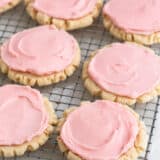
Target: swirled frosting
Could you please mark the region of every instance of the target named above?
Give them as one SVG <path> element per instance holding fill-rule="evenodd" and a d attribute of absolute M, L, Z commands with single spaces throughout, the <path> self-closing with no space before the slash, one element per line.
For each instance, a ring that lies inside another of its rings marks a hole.
<path fill-rule="evenodd" d="M 158 0 L 113 0 L 109 0 L 104 7 L 103 13 L 106 15 L 108 15 L 114 23 L 115 24 L 119 27 L 123 29 L 127 32 L 132 33 L 144 34 L 145 35 L 151 34 L 155 32 L 159 32 L 160 30 L 160 13 L 159 15 L 160 1 Z"/>
<path fill-rule="evenodd" d="M 77 47 L 76 40 L 70 35 L 66 32 L 62 30 L 57 29 L 52 26 L 39 26 L 41 27 L 37 27 L 30 29 L 28 29 L 18 33 L 11 37 L 11 39 L 3 45 L 2 44 L 1 51 L 1 57 L 4 62 L 12 69 L 19 71 L 32 73 L 38 75 L 47 75 L 53 73 L 62 71 L 68 66 L 71 64 L 77 52 Z"/>
<path fill-rule="evenodd" d="M 47 127 L 48 123 L 48 116 L 45 110 L 44 105 L 43 99 L 39 91 L 36 90 L 26 86 L 10 85 L 6 85 L 2 87 L 0 87 L 0 139 L 0 144 L 1 146 L 5 145 L 17 145 L 22 144 L 25 142 L 31 141 L 33 137 L 37 136 L 42 134 Z"/>
<path fill-rule="evenodd" d="M 122 154 L 127 152 L 131 148 L 134 146 L 134 143 L 139 130 L 137 121 L 133 114 L 125 108 L 120 104 L 108 101 L 98 100 L 98 101 L 91 103 L 84 104 L 69 115 L 61 130 L 61 138 L 67 147 L 73 152 L 77 154 L 81 157 L 87 160 L 114 160 L 119 158 Z"/>
<path fill-rule="evenodd" d="M 88 73 L 90 78 L 96 82 L 96 84 L 105 90 L 115 94 L 118 95 L 125 96 L 133 98 L 137 98 L 145 93 L 152 91 L 156 85 L 160 82 L 160 60 L 159 56 L 155 55 L 154 52 L 141 46 L 135 45 L 137 44 L 123 43 L 114 43 L 110 46 L 104 47 L 103 49 L 99 50 L 97 54 L 95 56 L 91 61 L 88 67 Z"/>
<path fill-rule="evenodd" d="M 7 4 L 13 0 L 0 0 L 0 7 L 2 7 L 6 5 Z"/>
<path fill-rule="evenodd" d="M 94 8 L 96 4 L 97 0 L 67 0 L 66 4 L 65 2 L 64 4 L 64 0 L 35 0 L 33 4 L 33 6 L 35 9 L 40 11 L 54 18 L 67 19 L 75 19 L 80 18 L 87 15 L 88 14 L 93 11 Z"/>

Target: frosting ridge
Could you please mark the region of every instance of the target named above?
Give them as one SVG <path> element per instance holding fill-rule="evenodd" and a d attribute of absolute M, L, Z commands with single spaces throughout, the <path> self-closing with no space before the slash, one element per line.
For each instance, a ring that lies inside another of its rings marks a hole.
<path fill-rule="evenodd" d="M 147 35 L 151 34 L 155 32 L 159 32 L 160 30 L 160 14 L 159 16 L 160 1 L 158 0 L 118 0 L 120 1 L 115 0 L 111 0 L 105 4 L 103 11 L 104 14 L 110 17 L 111 20 L 119 27 L 125 30 L 126 32 Z"/>
<path fill-rule="evenodd" d="M 93 79 L 96 84 L 105 90 L 115 94 L 118 95 L 125 96 L 133 98 L 137 98 L 145 93 L 152 91 L 156 85 L 160 82 L 160 58 L 156 55 L 152 51 L 141 46 L 137 46 L 136 44 L 126 43 L 123 44 L 119 43 L 114 43 L 110 46 L 104 47 L 103 49 L 99 50 L 97 54 L 92 58 L 88 67 L 88 73 L 92 80 Z"/>
<path fill-rule="evenodd" d="M 64 0 L 53 0 L 55 1 L 49 0 L 35 0 L 33 4 L 33 7 L 38 10 L 48 15 L 53 17 L 53 18 L 70 19 L 75 19 L 80 18 L 90 13 L 94 8 L 96 4 L 97 0 L 67 0 L 67 3 L 64 3 Z"/>
<path fill-rule="evenodd" d="M 96 102 L 90 103 L 85 104 L 71 113 L 68 117 L 62 128 L 61 133 L 61 138 L 67 147 L 72 151 L 77 154 L 81 157 L 87 160 L 105 160 L 118 159 L 122 154 L 127 152 L 130 148 L 134 146 L 135 139 L 138 133 L 138 123 L 134 115 L 125 108 L 120 104 L 108 101 L 101 100 L 97 100 Z"/>
<path fill-rule="evenodd" d="M 37 27 L 30 29 L 25 30 L 14 35 L 13 35 L 9 41 L 2 45 L 1 50 L 1 57 L 4 62 L 12 69 L 19 71 L 32 73 L 38 75 L 47 75 L 55 72 L 59 72 L 64 70 L 65 68 L 71 64 L 77 51 L 77 47 L 76 40 L 70 35 L 66 32 L 62 30 L 57 29 L 52 26 L 39 26 L 41 27 Z"/>
<path fill-rule="evenodd" d="M 44 103 L 43 98 L 40 93 L 40 92 L 36 90 L 26 86 L 10 85 L 6 85 L 2 87 L 0 87 L 0 126 L 1 124 L 0 133 L 0 145 L 17 145 L 22 144 L 25 142 L 31 141 L 33 137 L 37 136 L 42 134 L 47 127 L 48 125 L 48 118 L 49 118 L 44 107 Z"/>

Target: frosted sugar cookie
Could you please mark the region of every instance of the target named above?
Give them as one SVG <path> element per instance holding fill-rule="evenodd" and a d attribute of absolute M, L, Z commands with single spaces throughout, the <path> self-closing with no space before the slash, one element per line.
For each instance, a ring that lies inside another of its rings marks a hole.
<path fill-rule="evenodd" d="M 52 26 L 41 26 L 30 29 L 25 30 L 16 34 L 12 36 L 10 40 L 6 42 L 1 46 L 0 55 L 1 56 L 0 63 L 0 67 L 2 72 L 7 74 L 10 79 L 16 82 L 22 83 L 22 84 L 34 86 L 35 85 L 42 86 L 47 85 L 58 82 L 64 80 L 69 76 L 73 74 L 73 73 L 79 65 L 80 61 L 80 51 L 79 46 L 76 40 L 69 34 L 63 30 L 59 30 Z"/>
<path fill-rule="evenodd" d="M 80 28 L 83 28 L 91 25 L 98 16 L 101 10 L 103 2 L 103 0 L 67 0 L 67 2 L 64 2 L 64 0 L 25 0 L 26 8 L 27 11 L 30 16 L 39 23 L 42 24 L 53 24 L 58 28 L 60 28 L 66 30 L 72 30 Z"/>
<path fill-rule="evenodd" d="M 142 44 L 149 45 L 156 43 L 160 43 L 160 18 L 159 14 L 160 2 L 159 0 L 148 0 L 150 1 L 142 0 L 118 0 L 120 1 L 114 0 L 109 0 L 105 5 L 103 10 L 104 22 L 105 27 L 108 29 L 111 34 L 120 39 L 127 41 L 134 41 Z"/>
<path fill-rule="evenodd" d="M 60 133 L 58 140 L 59 147 L 61 151 L 66 155 L 68 160 L 121 160 L 136 160 L 139 155 L 145 150 L 146 146 L 147 139 L 146 130 L 143 122 L 139 121 L 139 116 L 131 109 L 128 107 L 114 102 L 103 100 L 97 100 L 99 101 L 83 103 L 79 108 L 72 108 L 64 112 L 64 117 L 60 120 L 58 129 Z"/>
<path fill-rule="evenodd" d="M 54 127 L 57 123 L 57 118 L 51 104 L 47 98 L 43 98 L 39 91 L 26 86 L 10 85 L 6 85 L 0 88 L 0 127 L 1 125 L 0 132 L 0 156 L 7 157 L 21 156 L 27 151 L 32 151 L 36 150 L 48 140 L 50 134 L 54 131 Z"/>
<path fill-rule="evenodd" d="M 0 0 L 0 14 L 8 10 L 13 8 L 21 2 L 21 0 Z"/>
<path fill-rule="evenodd" d="M 114 43 L 107 46 L 97 51 L 93 54 L 91 56 L 84 64 L 82 76 L 84 81 L 84 84 L 91 94 L 95 96 L 99 96 L 103 99 L 106 99 L 126 104 L 131 105 L 137 102 L 141 103 L 145 103 L 149 101 L 158 95 L 160 95 L 160 59 L 158 55 L 155 55 L 154 51 L 150 49 L 134 43 Z"/>

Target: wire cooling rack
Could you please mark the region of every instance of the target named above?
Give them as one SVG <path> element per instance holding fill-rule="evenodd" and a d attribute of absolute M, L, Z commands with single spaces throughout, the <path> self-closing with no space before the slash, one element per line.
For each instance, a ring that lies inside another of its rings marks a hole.
<path fill-rule="evenodd" d="M 74 75 L 69 78 L 64 82 L 54 85 L 48 86 L 50 87 L 38 88 L 42 93 L 50 99 L 51 101 L 56 103 L 55 109 L 58 116 L 62 114 L 63 110 L 71 106 L 78 106 L 81 101 L 88 100 L 94 100 L 84 88 L 82 84 L 81 75 L 82 65 L 84 61 L 88 56 L 91 52 L 109 43 L 118 41 L 112 37 L 103 27 L 101 17 L 99 17 L 96 23 L 91 27 L 84 29 L 71 32 L 77 39 L 79 41 L 82 53 L 82 60 L 80 68 L 74 73 Z M 30 17 L 26 14 L 23 3 L 19 5 L 19 6 L 12 10 L 0 16 L 0 43 L 3 43 L 7 39 L 17 32 L 37 25 L 36 22 L 33 22 Z M 152 139 L 154 132 L 156 117 L 159 107 L 159 99 L 157 98 L 151 102 L 144 105 L 136 105 L 133 107 L 135 111 L 139 113 L 141 117 L 144 121 L 147 127 L 147 132 L 149 136 L 149 140 L 147 149 L 145 153 L 138 160 L 153 160 L 152 158 L 148 158 L 150 153 L 150 151 L 152 144 Z M 17 158 L 12 158 L 15 160 L 66 160 L 63 156 L 59 151 L 55 139 L 55 137 L 51 137 L 47 143 L 37 151 L 32 153 L 26 153 L 23 157 Z M 0 75 L 0 85 L 11 83 L 4 75 Z M 156 45 L 151 47 L 159 54 L 159 47 L 160 46 Z M 5 158 L 1 158 L 2 160 Z"/>

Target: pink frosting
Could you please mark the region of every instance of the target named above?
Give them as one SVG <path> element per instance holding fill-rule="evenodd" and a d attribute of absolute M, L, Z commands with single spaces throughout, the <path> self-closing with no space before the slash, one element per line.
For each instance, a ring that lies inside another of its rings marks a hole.
<path fill-rule="evenodd" d="M 160 1 L 158 0 L 109 0 L 111 1 L 107 2 L 103 10 L 104 14 L 108 15 L 114 23 L 115 24 L 119 27 L 125 30 L 126 32 L 135 33 L 147 35 L 155 32 L 159 32 L 160 30 L 160 16 L 159 12 L 160 6 Z"/>
<path fill-rule="evenodd" d="M 2 87 L 0 87 L 0 139 L 0 145 L 14 145 L 23 144 L 24 142 L 31 141 L 33 137 L 38 136 L 36 135 L 41 135 L 47 127 L 48 123 L 48 116 L 45 110 L 44 105 L 43 99 L 39 91 L 36 90 L 26 86 L 10 85 L 6 85 Z"/>
<path fill-rule="evenodd" d="M 136 98 L 142 95 L 147 92 L 151 91 L 160 81 L 160 60 L 159 56 L 155 55 L 151 50 L 147 50 L 146 48 L 137 46 L 136 44 L 124 43 L 114 43 L 110 46 L 108 46 L 98 51 L 96 55 L 91 61 L 88 68 L 88 73 L 89 75 L 97 84 L 99 86 L 105 90 L 116 94 L 133 98 Z"/>
<path fill-rule="evenodd" d="M 76 40 L 70 35 L 66 32 L 62 30 L 59 30 L 51 26 L 39 26 L 41 27 L 37 27 L 20 32 L 16 34 L 7 42 L 1 47 L 1 57 L 4 62 L 11 68 L 18 71 L 33 73 L 33 74 L 40 75 L 51 74 L 51 73 L 63 71 L 66 67 L 72 63 L 73 59 L 74 58 L 77 51 L 76 45 Z"/>
<path fill-rule="evenodd" d="M 0 0 L 0 7 L 2 7 L 9 3 L 10 2 L 14 0 Z"/>
<path fill-rule="evenodd" d="M 127 152 L 130 148 L 134 146 L 134 143 L 139 130 L 137 121 L 133 114 L 127 110 L 120 104 L 108 101 L 100 100 L 93 103 L 82 104 L 84 105 L 77 109 L 69 115 L 61 130 L 61 138 L 67 146 L 71 150 L 78 155 L 86 160 L 114 160 L 119 158 L 122 154 Z"/>
<path fill-rule="evenodd" d="M 33 4 L 33 7 L 38 10 L 50 16 L 55 18 L 66 19 L 75 19 L 80 18 L 90 13 L 94 8 L 96 4 L 97 0 L 67 0 L 66 4 L 65 2 L 64 4 L 64 0 L 35 0 Z"/>

